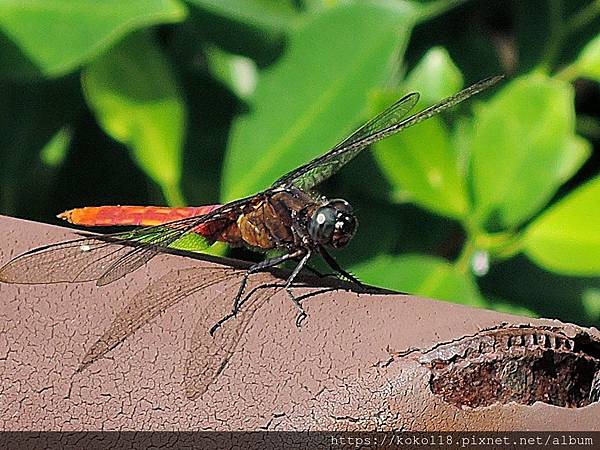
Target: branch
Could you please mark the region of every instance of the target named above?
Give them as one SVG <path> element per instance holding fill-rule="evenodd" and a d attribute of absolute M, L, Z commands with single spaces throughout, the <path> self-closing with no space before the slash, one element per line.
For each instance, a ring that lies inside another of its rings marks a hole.
<path fill-rule="evenodd" d="M 599 393 L 600 341 L 599 332 L 549 320 L 535 320 L 406 295 L 344 291 L 339 281 L 305 277 L 306 286 L 297 288 L 298 296 L 329 288 L 328 292 L 308 296 L 303 304 L 309 316 L 300 329 L 294 325 L 296 311 L 282 289 L 263 286 L 282 282 L 277 273 L 259 274 L 253 280 L 255 291 L 238 316 L 226 322 L 212 339 L 207 328 L 228 309 L 244 264 L 224 265 L 214 261 L 166 254 L 153 259 L 147 266 L 108 286 L 96 287 L 94 283 L 39 285 L 0 285 L 0 369 L 3 382 L 0 398 L 1 424 L 3 430 L 265 430 L 514 430 L 596 430 L 600 411 L 598 402 L 584 409 Z M 75 237 L 67 229 L 0 216 L 0 264 L 30 248 Z"/>

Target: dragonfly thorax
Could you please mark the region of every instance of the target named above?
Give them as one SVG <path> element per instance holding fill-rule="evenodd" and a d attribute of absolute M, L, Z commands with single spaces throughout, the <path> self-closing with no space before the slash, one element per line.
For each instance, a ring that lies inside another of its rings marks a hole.
<path fill-rule="evenodd" d="M 339 199 L 335 199 L 329 201 L 324 205 L 316 209 L 309 221 L 308 226 L 308 231 L 310 236 L 314 243 L 335 248 L 341 248 L 347 245 L 355 233 L 357 225 L 357 221 L 351 206 L 345 200 Z"/>

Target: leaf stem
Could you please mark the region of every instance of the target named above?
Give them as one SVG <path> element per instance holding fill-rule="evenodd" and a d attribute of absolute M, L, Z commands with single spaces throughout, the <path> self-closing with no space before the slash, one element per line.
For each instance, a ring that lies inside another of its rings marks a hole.
<path fill-rule="evenodd" d="M 566 25 L 566 33 L 571 34 L 575 33 L 587 25 L 595 19 L 600 13 L 600 0 L 595 0 L 569 18 Z"/>
<path fill-rule="evenodd" d="M 471 260 L 477 248 L 473 240 L 469 238 L 466 242 L 459 256 L 455 262 L 454 265 L 457 270 L 458 271 L 463 274 L 468 274 L 472 271 L 470 270 L 471 264 Z"/>
<path fill-rule="evenodd" d="M 578 64 L 575 62 L 568 65 L 560 70 L 555 74 L 555 78 L 562 80 L 566 82 L 571 82 L 578 78 L 579 74 L 579 69 Z"/>
<path fill-rule="evenodd" d="M 550 0 L 550 35 L 547 40 L 547 44 L 539 66 L 544 72 L 549 73 L 560 51 L 566 33 L 562 23 L 563 17 L 563 4 L 562 0 Z"/>
<path fill-rule="evenodd" d="M 168 205 L 172 207 L 177 206 L 183 206 L 187 204 L 183 195 L 177 183 L 173 184 L 165 185 L 163 189 L 163 194 Z"/>
<path fill-rule="evenodd" d="M 505 241 L 503 245 L 495 250 L 494 256 L 499 259 L 507 259 L 512 257 L 521 252 L 523 248 L 523 242 L 524 238 L 522 234 L 517 234 L 511 236 Z"/>
<path fill-rule="evenodd" d="M 523 238 L 522 234 L 511 231 L 498 232 L 490 234 L 479 228 L 474 220 L 466 220 L 463 224 L 468 236 L 467 240 L 459 256 L 454 264 L 457 270 L 464 274 L 471 274 L 471 262 L 475 254 L 478 250 L 482 250 L 488 253 L 491 258 L 502 259 L 510 258 L 520 252 L 522 248 Z"/>

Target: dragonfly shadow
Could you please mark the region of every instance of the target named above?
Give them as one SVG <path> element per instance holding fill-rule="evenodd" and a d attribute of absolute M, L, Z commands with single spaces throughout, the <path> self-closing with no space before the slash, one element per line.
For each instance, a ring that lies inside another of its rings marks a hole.
<path fill-rule="evenodd" d="M 307 264 L 304 271 L 299 275 L 294 284 L 300 286 L 319 288 L 326 288 L 347 290 L 359 293 L 385 295 L 389 295 L 408 294 L 403 292 L 395 291 L 379 287 L 362 284 L 359 286 L 355 283 L 341 279 L 338 274 L 332 273 L 323 274 L 312 268 Z M 246 270 L 251 267 L 254 263 L 237 259 L 210 255 L 203 253 L 168 248 L 166 249 L 161 249 L 161 252 L 221 265 L 228 266 L 233 269 Z M 275 277 L 283 281 L 289 277 L 290 270 L 274 267 L 264 269 L 262 272 L 270 273 Z"/>

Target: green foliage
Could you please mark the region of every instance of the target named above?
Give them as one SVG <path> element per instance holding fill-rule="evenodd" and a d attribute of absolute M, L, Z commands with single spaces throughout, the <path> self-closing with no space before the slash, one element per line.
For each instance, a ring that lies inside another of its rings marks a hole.
<path fill-rule="evenodd" d="M 38 71 L 45 76 L 56 77 L 67 73 L 98 56 L 108 49 L 127 33 L 156 24 L 176 22 L 185 19 L 185 7 L 175 0 L 104 0 L 100 2 L 93 0 L 6 0 L 0 3 L 0 26 L 2 31 L 22 52 L 21 62 L 16 66 L 2 64 L 7 74 L 16 69 L 12 74 L 16 77 L 30 75 Z M 26 67 L 30 68 L 23 73 Z"/>
<path fill-rule="evenodd" d="M 536 263 L 549 270 L 569 275 L 592 276 L 600 273 L 600 203 L 600 176 L 588 182 L 565 197 L 542 214 L 528 226 L 524 238 L 524 250 Z"/>
<path fill-rule="evenodd" d="M 365 108 L 365 94 L 382 82 L 389 71 L 389 60 L 407 40 L 413 17 L 404 11 L 376 5 L 357 3 L 344 8 L 331 9 L 308 19 L 302 27 L 290 33 L 288 50 L 276 64 L 264 71 L 258 83 L 255 94 L 250 101 L 250 112 L 239 117 L 234 123 L 225 160 L 222 188 L 224 200 L 230 200 L 251 194 L 270 185 L 275 180 L 274 174 L 283 174 L 316 156 L 345 136 L 357 122 Z"/>
<path fill-rule="evenodd" d="M 597 81 L 600 81 L 600 36 L 595 37 L 582 51 L 578 59 L 575 61 L 576 67 L 582 77 L 588 77 Z"/>
<path fill-rule="evenodd" d="M 406 255 L 398 256 L 382 255 L 360 265 L 354 266 L 355 272 L 365 279 L 369 279 L 372 283 L 385 286 L 391 289 L 407 292 L 442 300 L 455 301 L 459 298 L 461 303 L 471 306 L 480 307 L 486 306 L 485 300 L 480 296 L 477 288 L 472 279 L 466 277 L 452 264 L 442 259 L 424 255 Z"/>
<path fill-rule="evenodd" d="M 183 198 L 179 190 L 181 171 L 181 161 L 185 124 L 185 106 L 174 76 L 167 61 L 150 37 L 144 33 L 131 35 L 90 64 L 82 73 L 82 85 L 88 104 L 95 114 L 98 122 L 108 135 L 132 148 L 135 159 L 145 173 L 161 186 L 166 198 L 173 204 L 183 203 Z"/>
<path fill-rule="evenodd" d="M 409 91 L 416 91 L 420 92 L 420 106 L 428 106 L 459 91 L 463 87 L 463 76 L 459 69 L 452 60 L 447 50 L 442 47 L 434 47 L 426 52 L 422 58 L 412 70 L 407 75 L 403 84 L 405 89 Z"/>
<path fill-rule="evenodd" d="M 472 158 L 472 177 L 476 202 L 474 214 L 482 226 L 495 219 L 499 228 L 511 228 L 517 226 L 545 205 L 562 183 L 576 171 L 588 156 L 581 146 L 572 144 L 579 141 L 574 134 L 575 116 L 572 88 L 566 83 L 541 75 L 533 74 L 514 80 L 499 91 L 493 100 L 477 111 L 470 147 Z"/>
<path fill-rule="evenodd" d="M 40 150 L 40 158 L 43 163 L 51 167 L 57 167 L 63 162 L 71 143 L 72 133 L 68 127 L 64 127 L 58 131 L 46 145 Z"/>
<path fill-rule="evenodd" d="M 403 202 L 409 200 L 436 213 L 453 218 L 463 217 L 469 209 L 464 179 L 459 171 L 459 162 L 446 126 L 441 118 L 435 117 L 426 122 L 380 142 L 375 145 L 375 155 L 381 169 L 393 188 L 392 197 Z M 462 76 L 444 49 L 435 48 L 428 52 L 423 59 L 407 77 L 407 82 L 412 86 L 424 85 L 428 87 L 419 104 L 420 108 L 428 106 L 458 91 L 462 86 Z M 374 113 L 384 108 L 381 101 L 375 101 L 376 107 L 370 109 Z M 386 105 L 393 98 L 397 98 L 399 93 L 384 95 Z"/>
<path fill-rule="evenodd" d="M 321 187 L 327 195 L 347 198 L 355 207 L 361 225 L 348 250 L 339 253 L 340 262 L 366 282 L 419 295 L 522 314 L 552 315 L 581 323 L 600 325 L 600 179 L 595 149 L 600 141 L 598 94 L 600 86 L 600 2 L 591 0 L 519 2 L 513 11 L 494 2 L 451 0 L 143 0 L 8 0 L 0 3 L 0 128 L 0 212 L 50 221 L 59 210 L 90 204 L 130 203 L 207 204 L 232 200 L 266 187 L 281 175 L 325 151 L 369 118 L 411 90 L 422 93 L 416 111 L 456 92 L 466 84 L 502 71 L 510 75 L 504 83 L 440 117 L 436 117 L 378 143 Z M 189 250 L 204 248 L 206 243 L 194 237 L 174 245 Z"/>
<path fill-rule="evenodd" d="M 198 7 L 200 11 L 207 11 L 230 19 L 245 24 L 249 24 L 257 28 L 267 31 L 284 31 L 291 23 L 295 18 L 293 2 L 286 0 L 279 1 L 261 0 L 190 0 L 191 4 Z"/>

